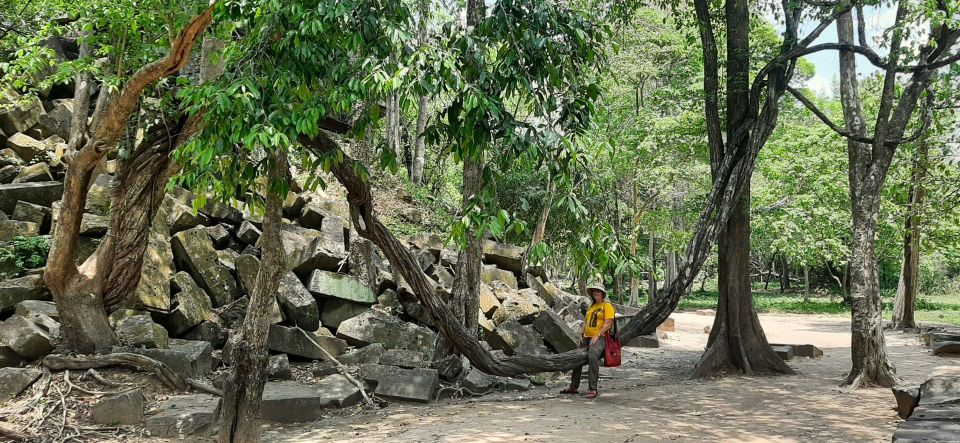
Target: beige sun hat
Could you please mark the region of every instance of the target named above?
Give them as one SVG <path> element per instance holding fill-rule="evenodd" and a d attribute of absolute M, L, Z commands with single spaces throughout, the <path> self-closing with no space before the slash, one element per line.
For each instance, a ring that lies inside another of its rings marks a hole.
<path fill-rule="evenodd" d="M 590 294 L 592 290 L 596 289 L 597 290 L 601 291 L 603 293 L 603 297 L 606 298 L 607 294 L 607 292 L 602 282 L 593 282 L 593 283 L 587 286 L 587 293 Z"/>

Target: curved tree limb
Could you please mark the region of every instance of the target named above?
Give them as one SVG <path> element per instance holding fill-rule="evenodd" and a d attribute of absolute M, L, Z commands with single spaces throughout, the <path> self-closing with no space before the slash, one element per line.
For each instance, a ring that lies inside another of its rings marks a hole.
<path fill-rule="evenodd" d="M 852 133 L 836 124 L 827 116 L 810 100 L 800 91 L 791 86 L 787 86 L 787 91 L 789 92 L 825 124 L 836 133 L 846 138 L 863 143 L 873 144 L 873 138 L 857 135 Z"/>
<path fill-rule="evenodd" d="M 180 391 L 186 391 L 189 385 L 183 378 L 163 363 L 146 356 L 129 353 L 111 353 L 113 354 L 95 355 L 67 356 L 55 354 L 51 354 L 43 358 L 42 364 L 52 370 L 66 370 L 70 369 L 79 370 L 113 366 L 130 366 L 146 372 L 152 372 L 158 376 L 163 384 L 172 389 Z"/>

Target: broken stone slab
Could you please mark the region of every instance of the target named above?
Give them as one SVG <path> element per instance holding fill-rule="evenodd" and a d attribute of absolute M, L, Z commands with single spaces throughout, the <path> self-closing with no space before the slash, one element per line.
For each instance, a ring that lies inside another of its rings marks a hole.
<path fill-rule="evenodd" d="M 960 421 L 928 420 L 907 420 L 899 425 L 892 438 L 892 442 L 897 443 L 938 442 L 958 442 L 960 439 L 956 436 L 960 435 Z"/>
<path fill-rule="evenodd" d="M 40 227 L 40 232 L 49 231 L 51 216 L 51 210 L 50 208 L 21 201 L 17 201 L 11 219 L 34 223 Z"/>
<path fill-rule="evenodd" d="M 47 332 L 25 317 L 14 314 L 0 324 L 0 341 L 8 346 L 15 352 L 22 357 L 29 359 L 36 359 L 50 353 L 54 347 L 54 341 Z"/>
<path fill-rule="evenodd" d="M 239 291 L 236 281 L 228 269 L 220 263 L 212 242 L 201 226 L 176 233 L 172 238 L 171 243 L 174 259 L 179 269 L 186 270 L 192 275 L 197 282 L 211 297 L 215 307 L 224 306 L 239 297 Z"/>
<path fill-rule="evenodd" d="M 792 345 L 780 345 L 778 346 L 771 346 L 772 349 L 782 360 L 787 361 L 793 359 L 795 355 L 794 348 Z"/>
<path fill-rule="evenodd" d="M 22 168 L 12 182 L 15 183 L 43 182 L 48 181 L 53 181 L 54 179 L 50 172 L 49 166 L 43 162 L 39 162 Z"/>
<path fill-rule="evenodd" d="M 659 341 L 655 334 L 649 334 L 647 335 L 641 335 L 635 337 L 629 341 L 623 343 L 623 347 L 646 348 L 659 348 Z"/>
<path fill-rule="evenodd" d="M 500 307 L 496 310 L 491 318 L 496 325 L 511 320 L 515 320 L 523 324 L 528 324 L 532 322 L 534 318 L 542 312 L 548 309 L 548 305 L 538 296 L 534 290 L 528 288 L 512 294 L 502 301 Z"/>
<path fill-rule="evenodd" d="M 22 201 L 46 207 L 51 207 L 54 202 L 60 200 L 63 189 L 63 183 L 56 181 L 50 181 L 46 182 L 12 183 L 0 185 L 0 211 L 4 212 L 8 214 L 12 213 L 18 201 Z"/>
<path fill-rule="evenodd" d="M 237 229 L 236 234 L 238 239 L 248 245 L 255 245 L 259 239 L 262 233 L 255 225 L 245 220 Z"/>
<path fill-rule="evenodd" d="M 819 348 L 814 345 L 810 344 L 789 344 L 771 343 L 770 346 L 791 346 L 793 349 L 793 354 L 795 357 L 818 358 L 823 356 L 823 351 Z"/>
<path fill-rule="evenodd" d="M 696 315 L 707 316 L 714 316 L 716 315 L 716 311 L 712 309 L 702 309 L 700 310 L 696 310 L 695 313 Z"/>
<path fill-rule="evenodd" d="M 494 281 L 499 281 L 505 284 L 512 289 L 518 289 L 518 282 L 515 274 L 509 271 L 503 270 L 491 265 L 483 265 L 481 269 L 481 281 L 489 285 L 492 285 Z"/>
<path fill-rule="evenodd" d="M 479 290 L 479 299 L 480 309 L 483 314 L 488 317 L 494 314 L 495 312 L 501 305 L 500 301 L 496 297 L 491 288 L 485 284 L 481 284 Z"/>
<path fill-rule="evenodd" d="M 267 368 L 268 380 L 289 380 L 293 379 L 293 376 L 287 354 L 282 354 L 273 355 L 269 357 Z"/>
<path fill-rule="evenodd" d="M 294 327 L 288 327 L 274 324 L 270 326 L 267 342 L 268 348 L 272 351 L 315 360 L 327 360 L 326 356 L 321 349 L 321 347 L 335 357 L 344 353 L 347 344 L 344 340 L 313 333 Z"/>
<path fill-rule="evenodd" d="M 145 398 L 141 388 L 131 389 L 131 390 L 107 397 L 100 400 L 91 406 L 90 411 L 90 417 L 91 421 L 98 424 L 114 426 L 119 425 L 136 425 L 142 423 L 144 418 Z"/>
<path fill-rule="evenodd" d="M 920 396 L 919 405 L 931 405 L 951 403 L 960 403 L 960 376 L 941 376 L 932 378 L 922 384 L 920 388 Z"/>
<path fill-rule="evenodd" d="M 178 292 L 176 296 L 176 306 L 169 314 L 162 316 L 161 324 L 166 328 L 171 336 L 180 336 L 192 328 L 211 318 L 212 304 L 209 296 L 197 285 L 189 274 L 181 271 L 174 275 L 170 283 Z"/>
<path fill-rule="evenodd" d="M 228 331 L 221 324 L 211 321 L 205 321 L 182 336 L 184 339 L 188 340 L 209 342 L 215 349 L 219 349 L 223 347 L 229 335 Z"/>
<path fill-rule="evenodd" d="M 161 206 L 153 218 L 148 235 L 148 241 L 140 274 L 140 280 L 131 300 L 134 307 L 165 312 L 171 309 L 171 280 L 175 272 L 173 252 L 169 239 L 170 231 L 166 221 L 168 213 L 166 208 Z"/>
<path fill-rule="evenodd" d="M 556 307 L 563 304 L 561 295 L 562 291 L 550 282 L 544 282 L 540 277 L 528 278 L 531 284 L 531 288 L 535 290 L 538 296 L 546 302 L 550 307 Z"/>
<path fill-rule="evenodd" d="M 484 316 L 483 312 L 479 312 L 478 317 L 478 325 L 480 334 L 484 334 L 495 331 L 496 325 L 490 320 Z"/>
<path fill-rule="evenodd" d="M 128 309 L 122 308 L 114 311 L 109 314 L 108 319 L 109 325 L 114 329 L 118 326 L 120 322 L 128 318 L 139 315 L 145 315 L 148 313 L 142 310 Z"/>
<path fill-rule="evenodd" d="M 256 277 L 259 272 L 261 263 L 259 258 L 250 254 L 242 254 L 233 260 L 235 268 L 238 278 L 241 291 L 245 294 L 252 294 L 256 283 Z"/>
<path fill-rule="evenodd" d="M 525 354 L 536 355 L 545 354 L 546 350 L 543 345 L 543 341 L 531 325 L 522 325 L 515 320 L 509 320 L 499 324 L 493 332 L 486 334 L 486 341 L 492 348 L 504 351 L 508 355 Z"/>
<path fill-rule="evenodd" d="M 338 271 L 346 263 L 347 257 L 346 251 L 342 246 L 338 247 L 334 242 L 330 241 L 320 232 L 318 237 L 309 238 L 299 233 L 284 229 L 281 233 L 281 238 L 287 258 L 287 268 L 304 277 L 314 270 Z"/>
<path fill-rule="evenodd" d="M 320 327 L 320 315 L 316 300 L 292 271 L 286 271 L 281 278 L 276 298 L 284 317 L 287 322 L 306 330 L 314 331 Z"/>
<path fill-rule="evenodd" d="M 204 376 L 212 371 L 214 362 L 212 355 L 213 348 L 211 344 L 207 342 L 178 339 L 169 339 L 169 348 L 163 349 L 131 349 L 127 351 L 152 358 L 165 364 L 172 370 L 185 378 L 194 378 Z"/>
<path fill-rule="evenodd" d="M 577 334 L 564 322 L 562 318 L 551 310 L 548 309 L 541 312 L 536 318 L 533 323 L 534 328 L 539 332 L 544 341 L 560 353 L 576 349 L 579 346 Z"/>
<path fill-rule="evenodd" d="M 210 238 L 216 249 L 222 249 L 226 247 L 231 239 L 230 231 L 228 229 L 229 225 L 222 224 L 216 224 L 203 228 L 206 233 Z"/>
<path fill-rule="evenodd" d="M 318 269 L 311 273 L 308 288 L 309 292 L 317 297 L 326 298 L 336 298 L 356 303 L 371 305 L 377 302 L 377 296 L 371 289 L 354 277 Z"/>
<path fill-rule="evenodd" d="M 9 241 L 17 237 L 35 237 L 39 235 L 41 226 L 35 223 L 17 220 L 2 220 L 0 223 L 0 242 L 4 242 Z"/>
<path fill-rule="evenodd" d="M 345 354 L 338 358 L 344 365 L 376 364 L 380 362 L 380 358 L 386 350 L 382 344 L 378 343 L 374 343 L 367 346 L 362 347 Z"/>
<path fill-rule="evenodd" d="M 47 315 L 40 313 L 33 313 L 28 319 L 44 331 L 51 339 L 55 343 L 60 337 L 60 323 Z"/>
<path fill-rule="evenodd" d="M 461 386 L 470 390 L 474 394 L 480 394 L 491 391 L 495 388 L 497 381 L 496 377 L 485 373 L 476 368 L 472 368 L 460 382 Z"/>
<path fill-rule="evenodd" d="M 248 305 L 250 300 L 249 296 L 243 296 L 219 310 L 217 317 L 219 323 L 227 329 L 233 329 L 239 327 L 244 319 Z M 269 315 L 268 322 L 272 324 L 283 322 L 279 307 L 274 297 L 271 301 L 271 309 Z"/>
<path fill-rule="evenodd" d="M 15 310 L 15 314 L 20 315 L 26 318 L 30 319 L 42 314 L 54 320 L 59 321 L 59 315 L 55 303 L 48 301 L 28 300 L 17 303 Z"/>
<path fill-rule="evenodd" d="M 282 205 L 282 211 L 285 217 L 294 218 L 299 216 L 307 203 L 307 199 L 298 193 L 293 191 L 289 191 Z"/>
<path fill-rule="evenodd" d="M 942 404 L 938 405 L 917 406 L 911 417 L 911 421 L 945 421 L 960 422 L 960 404 Z"/>
<path fill-rule="evenodd" d="M 205 215 L 197 212 L 188 206 L 168 195 L 165 198 L 164 205 L 168 210 L 167 221 L 171 234 L 174 234 L 189 229 L 206 224 L 208 221 Z"/>
<path fill-rule="evenodd" d="M 37 380 L 39 379 L 42 373 L 39 369 L 31 368 L 21 368 L 5 367 L 0 369 L 0 404 L 17 397 L 21 393 L 25 390 Z"/>
<path fill-rule="evenodd" d="M 73 115 L 73 100 L 65 99 L 67 100 L 56 100 L 53 108 L 44 114 L 41 115 L 35 127 L 46 137 L 55 135 L 60 137 L 65 140 L 70 139 L 70 134 Z"/>
<path fill-rule="evenodd" d="M 319 230 L 322 228 L 322 222 L 327 213 L 319 205 L 312 203 L 308 203 L 302 208 L 299 220 L 300 225 L 307 228 Z"/>
<path fill-rule="evenodd" d="M 669 332 L 675 332 L 675 320 L 668 317 L 664 322 L 660 324 L 657 328 L 658 331 Z"/>
<path fill-rule="evenodd" d="M 6 148 L 11 150 L 21 159 L 25 162 L 29 162 L 45 151 L 47 147 L 44 142 L 24 133 L 16 133 L 6 139 Z"/>
<path fill-rule="evenodd" d="M 370 309 L 370 305 L 355 303 L 340 299 L 330 298 L 324 301 L 320 318 L 320 322 L 325 326 L 331 328 L 338 328 L 340 324 L 344 321 L 362 314 Z"/>
<path fill-rule="evenodd" d="M 348 253 L 348 264 L 350 275 L 357 279 L 362 284 L 369 288 L 373 293 L 379 293 L 379 269 L 378 264 L 380 260 L 376 252 L 375 247 L 371 241 L 363 238 L 358 238 L 351 241 Z"/>
<path fill-rule="evenodd" d="M 211 199 L 207 199 L 204 206 L 199 210 L 208 216 L 228 223 L 232 225 L 238 225 L 244 221 L 243 213 L 239 210 L 227 204 Z M 193 203 L 196 197 L 193 193 L 185 189 L 178 187 L 174 187 L 171 193 L 175 198 L 188 207 L 193 207 Z"/>
<path fill-rule="evenodd" d="M 379 360 L 379 364 L 411 369 L 414 368 L 427 368 L 431 366 L 431 361 L 425 360 L 424 356 L 421 352 L 404 349 L 389 349 L 384 351 Z"/>
<path fill-rule="evenodd" d="M 500 390 L 509 391 L 526 391 L 531 389 L 532 385 L 531 380 L 524 378 L 502 377 L 496 377 L 496 388 Z"/>
<path fill-rule="evenodd" d="M 30 94 L 23 96 L 9 88 L 5 88 L 0 96 L 0 128 L 6 134 L 13 134 L 25 131 L 37 124 L 44 113 L 44 109 L 40 100 L 37 96 Z"/>
<path fill-rule="evenodd" d="M 362 397 L 358 387 L 341 374 L 335 374 L 323 378 L 318 383 L 309 385 L 294 381 L 285 381 L 267 382 L 262 396 L 261 411 L 263 420 L 284 423 L 296 423 L 313 421 L 319 419 L 323 410 L 329 408 L 340 408 L 350 406 L 359 402 Z"/>
<path fill-rule="evenodd" d="M 924 343 L 929 346 L 936 341 L 944 342 L 949 341 L 960 341 L 960 332 L 946 331 L 933 331 L 923 334 L 922 336 Z"/>
<path fill-rule="evenodd" d="M 51 296 L 42 279 L 42 274 L 35 274 L 3 281 L 0 281 L 0 314 L 12 312 L 17 304 L 26 300 L 36 300 L 47 301 L 51 300 Z"/>
<path fill-rule="evenodd" d="M 902 418 L 906 419 L 910 417 L 919 402 L 920 394 L 920 387 L 896 386 L 891 388 L 893 394 L 896 400 L 898 415 Z"/>
<path fill-rule="evenodd" d="M 206 437 L 217 433 L 217 423 L 219 412 L 220 398 L 210 395 L 200 394 L 172 396 L 158 403 L 156 413 L 145 418 L 144 425 L 150 436 L 158 438 L 187 438 Z"/>
<path fill-rule="evenodd" d="M 324 218 L 320 229 L 323 234 L 325 239 L 334 247 L 334 250 L 346 252 L 349 246 L 349 223 L 345 221 L 343 217 L 331 214 Z"/>
<path fill-rule="evenodd" d="M 436 257 L 439 258 L 441 250 L 444 250 L 443 240 L 441 236 L 437 234 L 425 233 L 417 233 L 407 241 L 412 245 L 418 249 L 428 251 Z"/>
<path fill-rule="evenodd" d="M 143 315 L 136 315 L 120 320 L 117 324 L 115 330 L 121 343 L 137 348 L 167 348 L 169 345 L 169 336 L 167 330 L 158 324 L 154 323 L 150 316 L 141 314 Z"/>
<path fill-rule="evenodd" d="M 483 262 L 495 265 L 499 268 L 515 273 L 522 273 L 522 259 L 525 252 L 524 248 L 508 244 L 499 243 L 489 240 L 485 240 L 482 245 L 483 255 Z"/>
<path fill-rule="evenodd" d="M 422 352 L 427 360 L 432 360 L 434 344 L 437 336 L 431 329 L 405 322 L 388 314 L 375 310 L 370 310 L 360 315 L 344 321 L 340 325 L 337 331 L 337 336 L 345 340 L 349 345 L 361 347 L 374 343 L 381 343 L 385 349 L 405 349 Z"/>
<path fill-rule="evenodd" d="M 960 354 L 960 341 L 933 341 L 931 345 L 931 349 L 934 356 L 955 355 Z"/>
<path fill-rule="evenodd" d="M 0 167 L 0 184 L 5 184 L 12 183 L 19 173 L 19 167 L 14 165 L 7 165 Z"/>
<path fill-rule="evenodd" d="M 368 364 L 361 367 L 361 375 L 364 380 L 371 383 L 376 383 L 375 393 L 382 397 L 421 402 L 429 402 L 433 400 L 439 381 L 437 370 L 420 368 L 412 369 L 406 369 L 376 364 Z"/>

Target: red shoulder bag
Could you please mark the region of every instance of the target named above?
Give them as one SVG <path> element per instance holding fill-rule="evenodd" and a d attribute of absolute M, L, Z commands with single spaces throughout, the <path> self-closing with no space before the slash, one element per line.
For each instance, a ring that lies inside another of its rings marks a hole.
<path fill-rule="evenodd" d="M 607 331 L 604 336 L 605 343 L 604 354 L 604 367 L 616 367 L 621 365 L 621 346 L 616 319 L 614 318 L 612 329 L 612 331 Z"/>

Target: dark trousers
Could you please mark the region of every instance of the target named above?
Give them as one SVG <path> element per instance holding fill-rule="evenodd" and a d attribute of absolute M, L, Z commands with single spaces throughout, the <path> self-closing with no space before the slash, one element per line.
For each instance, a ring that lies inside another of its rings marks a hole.
<path fill-rule="evenodd" d="M 588 354 L 588 384 L 589 390 L 597 390 L 597 386 L 599 375 L 599 369 L 600 361 L 603 357 L 605 345 L 605 340 L 602 336 L 591 347 L 590 342 L 591 338 L 581 337 L 580 347 L 588 347 L 587 356 Z M 574 388 L 579 388 L 582 374 L 582 367 L 577 367 L 572 370 L 572 377 L 570 386 Z"/>

